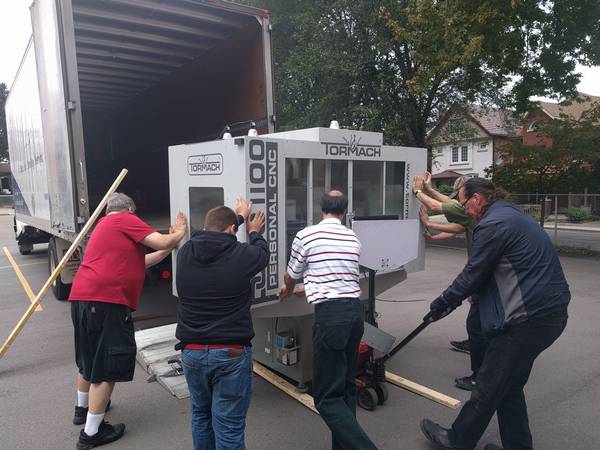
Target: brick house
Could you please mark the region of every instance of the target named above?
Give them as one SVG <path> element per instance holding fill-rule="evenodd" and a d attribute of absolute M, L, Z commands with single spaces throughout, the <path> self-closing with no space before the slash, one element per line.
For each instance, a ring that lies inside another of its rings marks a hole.
<path fill-rule="evenodd" d="M 543 133 L 539 131 L 539 126 L 561 118 L 562 115 L 576 120 L 580 119 L 583 113 L 591 108 L 596 104 L 600 104 L 600 97 L 579 93 L 576 99 L 571 100 L 559 103 L 554 103 L 539 101 L 537 104 L 538 108 L 531 110 L 525 114 L 522 129 L 522 134 L 523 144 L 532 146 L 543 145 L 548 147 L 552 145 L 551 139 Z"/>

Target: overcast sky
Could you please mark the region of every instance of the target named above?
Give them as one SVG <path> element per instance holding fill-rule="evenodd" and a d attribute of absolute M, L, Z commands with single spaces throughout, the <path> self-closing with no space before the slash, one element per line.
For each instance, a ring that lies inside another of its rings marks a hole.
<path fill-rule="evenodd" d="M 31 0 L 2 0 L 0 19 L 0 83 L 5 83 L 9 89 L 12 83 L 31 34 L 29 7 Z M 582 74 L 582 78 L 578 87 L 579 91 L 592 95 L 600 96 L 600 67 L 579 67 L 578 69 Z"/>

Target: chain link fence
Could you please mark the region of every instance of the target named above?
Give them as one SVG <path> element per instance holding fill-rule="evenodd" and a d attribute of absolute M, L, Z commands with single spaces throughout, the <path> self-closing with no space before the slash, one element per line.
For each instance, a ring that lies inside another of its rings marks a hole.
<path fill-rule="evenodd" d="M 577 194 L 567 193 L 553 194 L 511 193 L 509 200 L 517 204 L 526 212 L 536 219 L 544 228 L 557 247 L 585 250 L 596 252 L 600 252 L 600 194 Z"/>

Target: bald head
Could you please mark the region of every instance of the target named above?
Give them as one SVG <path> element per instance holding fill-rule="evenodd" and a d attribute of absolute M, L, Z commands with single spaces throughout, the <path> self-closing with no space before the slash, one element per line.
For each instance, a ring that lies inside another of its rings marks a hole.
<path fill-rule="evenodd" d="M 336 216 L 343 216 L 346 212 L 348 204 L 348 200 L 344 193 L 337 190 L 333 190 L 328 192 L 324 193 L 321 199 L 321 209 L 323 213 Z"/>

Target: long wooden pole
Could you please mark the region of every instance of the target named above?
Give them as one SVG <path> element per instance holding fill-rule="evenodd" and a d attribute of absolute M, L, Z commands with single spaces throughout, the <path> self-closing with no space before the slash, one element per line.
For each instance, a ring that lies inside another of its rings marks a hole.
<path fill-rule="evenodd" d="M 84 226 L 48 279 L 39 292 L 36 297 L 0 349 L 0 359 L 2 358 L 23 328 L 53 283 L 62 271 L 74 252 L 79 246 L 101 213 L 105 206 L 109 196 L 115 192 L 122 181 L 127 174 L 127 170 L 123 169 L 113 183 L 88 221 Z"/>

